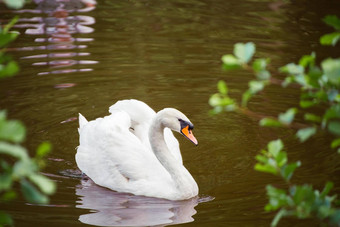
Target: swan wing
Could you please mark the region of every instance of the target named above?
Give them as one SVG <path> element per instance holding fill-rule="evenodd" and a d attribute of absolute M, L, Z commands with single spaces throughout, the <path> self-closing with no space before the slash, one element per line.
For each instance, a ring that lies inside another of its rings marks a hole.
<path fill-rule="evenodd" d="M 116 112 L 117 110 L 127 112 L 130 117 L 132 121 L 132 125 L 135 123 L 139 124 L 142 123 L 147 122 L 151 123 L 152 118 L 156 115 L 156 112 L 150 107 L 145 103 L 141 101 L 133 99 L 129 99 L 131 100 L 122 100 L 118 101 L 113 105 L 109 108 L 109 112 L 112 113 Z"/>
<path fill-rule="evenodd" d="M 80 138 L 80 144 L 77 149 L 76 160 L 78 167 L 97 184 L 111 189 L 116 191 L 129 192 L 135 194 L 146 194 L 145 192 L 150 191 L 150 187 L 155 187 L 155 190 L 161 191 L 161 188 L 156 188 L 161 185 L 166 187 L 171 185 L 171 176 L 160 163 L 152 151 L 142 144 L 138 137 L 131 133 L 129 129 L 131 126 L 131 118 L 126 112 L 120 111 L 114 111 L 111 115 L 88 122 L 81 118 L 80 119 L 84 124 L 80 126 L 79 130 Z"/>
<path fill-rule="evenodd" d="M 151 150 L 151 146 L 149 140 L 149 128 L 152 120 L 156 113 L 154 110 L 145 103 L 141 101 L 133 99 L 128 100 L 122 100 L 118 101 L 113 105 L 109 109 L 109 113 L 113 114 L 118 111 L 124 111 L 129 115 L 131 119 L 131 123 L 132 133 L 136 135 L 140 140 L 143 144 Z M 178 141 L 175 137 L 170 129 L 165 128 L 164 133 L 164 138 L 167 145 L 170 151 L 177 160 L 179 160 L 182 165 L 183 163 Z"/>

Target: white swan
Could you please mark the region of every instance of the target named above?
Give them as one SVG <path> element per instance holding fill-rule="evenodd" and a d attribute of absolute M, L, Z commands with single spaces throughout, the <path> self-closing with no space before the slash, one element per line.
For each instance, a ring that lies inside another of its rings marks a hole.
<path fill-rule="evenodd" d="M 170 131 L 166 132 L 165 127 L 181 133 L 187 138 L 197 145 L 197 141 L 192 133 L 193 125 L 190 121 L 184 114 L 177 110 L 172 108 L 166 108 L 156 113 L 143 102 L 135 100 L 123 100 L 110 107 L 111 115 L 88 122 L 80 113 L 79 116 L 79 126 L 80 144 L 77 149 L 76 160 L 79 169 L 89 177 L 97 184 L 119 192 L 126 192 L 134 194 L 167 199 L 172 200 L 182 200 L 192 198 L 198 194 L 198 188 L 197 184 L 186 168 L 182 165 L 182 159 L 178 147 L 178 143 Z"/>

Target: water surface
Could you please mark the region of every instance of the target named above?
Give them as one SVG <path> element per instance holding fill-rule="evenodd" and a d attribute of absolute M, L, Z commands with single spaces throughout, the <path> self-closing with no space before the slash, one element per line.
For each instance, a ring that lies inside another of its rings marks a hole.
<path fill-rule="evenodd" d="M 210 95 L 216 91 L 216 84 L 219 79 L 226 79 L 233 97 L 239 98 L 252 75 L 247 72 L 222 72 L 220 59 L 223 54 L 231 53 L 235 42 L 256 42 L 258 57 L 270 57 L 274 68 L 298 60 L 301 55 L 316 51 L 320 57 L 340 55 L 334 49 L 322 47 L 318 44 L 319 37 L 330 30 L 319 20 L 328 13 L 338 13 L 339 3 L 330 1 L 322 4 L 317 1 L 302 1 L 292 3 L 244 0 L 218 1 L 197 0 L 151 1 L 46 1 L 34 1 L 18 11 L 10 11 L 1 6 L 0 19 L 4 23 L 15 15 L 21 15 L 16 28 L 22 34 L 10 48 L 10 53 L 18 60 L 22 71 L 15 77 L 2 80 L 0 84 L 0 107 L 8 109 L 9 117 L 23 120 L 28 129 L 28 137 L 25 144 L 32 152 L 41 141 L 49 140 L 53 145 L 53 151 L 48 158 L 47 168 L 42 171 L 57 182 L 58 189 L 49 206 L 36 206 L 19 199 L 5 207 L 12 215 L 18 226 L 71 226 L 88 224 L 97 225 L 142 225 L 146 226 L 184 223 L 188 226 L 269 226 L 273 214 L 263 212 L 263 208 L 266 203 L 265 184 L 282 185 L 281 181 L 272 176 L 253 171 L 255 156 L 269 141 L 280 136 L 285 139 L 290 161 L 302 160 L 302 167 L 295 173 L 294 182 L 312 183 L 320 189 L 327 179 L 335 182 L 335 191 L 339 191 L 339 156 L 329 149 L 329 135 L 319 135 L 306 144 L 299 144 L 293 137 L 295 131 L 264 129 L 259 127 L 256 119 L 234 113 L 210 116 L 208 101 Z M 185 113 L 195 125 L 195 135 L 199 142 L 198 148 L 178 135 L 185 165 L 199 184 L 200 197 L 212 196 L 214 200 L 202 204 L 198 199 L 182 202 L 169 202 L 116 193 L 85 182 L 64 172 L 77 170 L 74 157 L 78 143 L 77 118 L 79 111 L 90 120 L 107 115 L 109 106 L 119 100 L 135 98 L 145 102 L 157 111 L 166 107 L 174 107 Z M 280 87 L 272 86 L 252 101 L 249 107 L 255 111 L 274 116 L 297 103 L 299 93 L 292 89 L 284 92 Z M 287 219 L 280 222 L 281 226 L 312 226 L 316 222 Z M 140 206 L 145 206 L 144 213 L 140 213 Z"/>

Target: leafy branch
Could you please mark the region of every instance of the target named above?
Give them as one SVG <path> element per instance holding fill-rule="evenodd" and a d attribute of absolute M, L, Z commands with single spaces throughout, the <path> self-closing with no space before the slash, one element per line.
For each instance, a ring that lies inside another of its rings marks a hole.
<path fill-rule="evenodd" d="M 284 127 L 291 126 L 294 128 L 300 128 L 295 135 L 301 140 L 299 141 L 304 142 L 316 133 L 317 129 L 326 130 L 337 137 L 332 143 L 332 148 L 337 148 L 340 153 L 340 96 L 339 92 L 340 84 L 340 59 L 335 59 L 329 58 L 322 61 L 320 66 L 315 65 L 316 57 L 315 52 L 310 55 L 306 55 L 301 58 L 298 64 L 290 63 L 278 69 L 278 71 L 287 75 L 281 84 L 283 88 L 293 83 L 299 85 L 301 91 L 299 107 L 291 108 L 280 114 L 276 117 L 263 117 L 259 123 L 261 126 L 276 127 Z M 234 55 L 229 54 L 222 57 L 222 61 L 225 69 L 247 69 L 251 68 L 257 78 L 248 82 L 248 90 L 243 93 L 241 104 L 238 104 L 234 99 L 229 96 L 227 84 L 222 80 L 217 83 L 218 92 L 212 95 L 209 100 L 209 104 L 213 107 L 212 113 L 216 114 L 225 111 L 236 111 L 244 113 L 252 113 L 247 107 L 247 105 L 251 98 L 265 89 L 265 87 L 272 84 L 271 73 L 266 69 L 270 59 L 256 58 L 250 66 L 250 62 L 255 52 L 255 45 L 252 43 L 237 43 L 234 47 Z M 295 115 L 299 112 L 304 112 L 304 118 L 306 125 L 294 123 Z M 306 111 L 313 107 L 319 107 L 325 110 L 322 116 Z"/>
<path fill-rule="evenodd" d="M 281 218 L 287 216 L 294 216 L 300 218 L 307 218 L 316 217 L 322 220 L 326 220 L 332 224 L 336 224 L 340 222 L 340 209 L 335 208 L 333 204 L 335 202 L 336 196 L 330 196 L 328 195 L 333 186 L 333 182 L 327 182 L 324 188 L 321 192 L 312 188 L 314 187 L 308 184 L 300 185 L 295 185 L 290 182 L 294 172 L 302 163 L 298 161 L 292 163 L 288 163 L 287 153 L 283 149 L 284 145 L 280 139 L 268 143 L 268 150 L 262 150 L 261 155 L 260 154 L 256 156 L 256 160 L 258 161 L 255 166 L 255 170 L 272 174 L 281 177 L 288 185 L 287 190 L 277 188 L 269 184 L 266 187 L 267 194 L 269 201 L 265 208 L 266 211 L 274 211 L 279 210 L 272 221 L 271 226 L 276 226 Z"/>
<path fill-rule="evenodd" d="M 40 144 L 36 151 L 35 157 L 31 158 L 28 154 L 27 149 L 20 144 L 24 142 L 26 135 L 26 127 L 19 120 L 8 120 L 6 110 L 0 110 L 0 204 L 9 202 L 17 197 L 16 184 L 20 185 L 21 192 L 25 199 L 30 203 L 45 204 L 49 202 L 48 196 L 53 194 L 56 189 L 56 183 L 39 172 L 45 165 L 44 157 L 51 151 L 51 144 L 46 142 Z M 10 77 L 15 75 L 20 70 L 17 64 L 6 52 L 6 47 L 17 38 L 18 33 L 9 30 L 16 22 L 18 18 L 14 18 L 9 24 L 2 27 L 0 25 L 0 78 Z M 0 226 L 7 225 L 13 225 L 13 221 L 10 215 L 3 211 L 0 211 Z"/>
<path fill-rule="evenodd" d="M 335 30 L 335 32 L 323 35 L 320 39 L 320 43 L 323 45 L 330 45 L 335 46 L 338 41 L 339 41 L 340 37 L 340 20 L 337 16 L 331 15 L 327 15 L 323 20 L 326 24 L 334 28 Z"/>
<path fill-rule="evenodd" d="M 297 129 L 296 136 L 300 142 L 305 142 L 319 130 L 327 131 L 335 137 L 329 146 L 333 149 L 337 148 L 340 154 L 340 59 L 327 58 L 321 61 L 320 65 L 316 65 L 316 54 L 303 55 L 298 63 L 290 63 L 276 70 L 275 75 L 284 75 L 284 80 L 274 78 L 269 70 L 270 58 L 254 58 L 256 47 L 254 43 L 235 43 L 233 54 L 224 55 L 221 59 L 225 70 L 243 69 L 249 71 L 255 75 L 255 79 L 248 82 L 248 88 L 243 94 L 240 104 L 233 98 L 229 96 L 229 90 L 227 84 L 222 80 L 217 83 L 218 92 L 212 95 L 208 102 L 213 108 L 210 113 L 216 114 L 226 111 L 234 111 L 261 119 L 259 122 L 260 126 L 273 127 L 288 127 Z M 300 218 L 316 217 L 323 221 L 327 220 L 330 224 L 338 224 L 340 220 L 340 209 L 333 207 L 336 197 L 328 195 L 333 186 L 333 182 L 327 182 L 322 192 L 316 190 L 310 185 L 296 185 L 291 183 L 291 179 L 296 169 L 301 165 L 300 161 L 288 163 L 287 153 L 283 149 L 283 142 L 279 139 L 268 143 L 267 150 L 263 150 L 256 157 L 257 162 L 255 166 L 255 170 L 272 174 L 282 178 L 288 184 L 286 189 L 277 188 L 271 185 L 266 186 L 269 202 L 265 207 L 266 211 L 278 211 L 272 222 L 271 226 L 276 226 L 281 218 L 287 216 L 294 216 Z M 251 111 L 247 106 L 251 98 L 263 91 L 267 86 L 280 84 L 284 88 L 290 86 L 300 89 L 300 97 L 299 106 L 290 108 L 276 117 L 270 117 Z M 336 45 L 340 38 L 340 19 L 335 16 L 328 16 L 324 18 L 324 22 L 333 27 L 336 31 L 321 37 L 320 42 L 324 45 Z M 304 124 L 294 122 L 297 113 L 303 114 Z M 323 114 L 318 113 L 323 110 Z"/>

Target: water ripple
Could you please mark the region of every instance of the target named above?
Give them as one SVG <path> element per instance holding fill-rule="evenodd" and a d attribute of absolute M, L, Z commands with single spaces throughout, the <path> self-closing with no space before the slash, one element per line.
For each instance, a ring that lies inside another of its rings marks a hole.
<path fill-rule="evenodd" d="M 34 42 L 43 45 L 33 46 L 25 46 L 12 49 L 12 51 L 29 52 L 33 53 L 20 58 L 23 59 L 41 59 L 31 65 L 41 67 L 42 71 L 37 73 L 37 75 L 58 74 L 93 71 L 93 68 L 81 68 L 84 66 L 98 63 L 99 62 L 87 59 L 78 59 L 92 55 L 88 52 L 82 50 L 87 48 L 89 43 L 94 41 L 92 37 L 83 38 L 74 37 L 78 34 L 91 34 L 94 30 L 91 26 L 95 24 L 95 18 L 85 15 L 72 15 L 74 14 L 85 13 L 94 10 L 97 2 L 93 0 L 83 0 L 69 1 L 63 0 L 59 1 L 45 0 L 35 0 L 36 8 L 32 9 L 17 10 L 16 13 L 33 14 L 31 18 L 27 17 L 20 18 L 18 24 L 14 27 L 25 29 L 25 34 L 33 36 L 46 36 L 34 38 Z M 45 51 L 45 53 L 36 54 L 35 51 Z M 64 68 L 57 70 L 54 68 Z M 40 60 L 46 59 L 45 62 Z M 75 65 L 78 69 L 74 69 Z"/>

